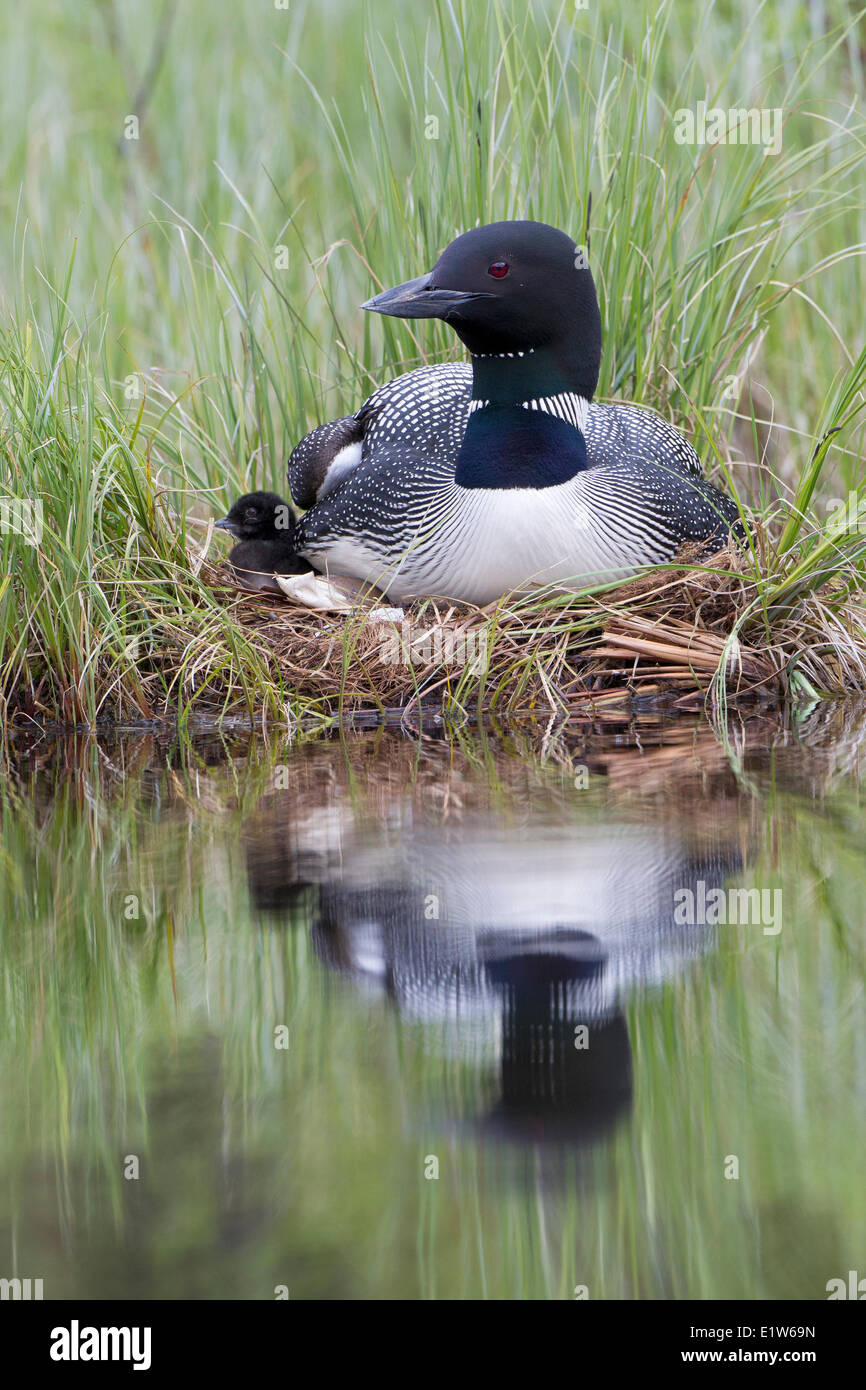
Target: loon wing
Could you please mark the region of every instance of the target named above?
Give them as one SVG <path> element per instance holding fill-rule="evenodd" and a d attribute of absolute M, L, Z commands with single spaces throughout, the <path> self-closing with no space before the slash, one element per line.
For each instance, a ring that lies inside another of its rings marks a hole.
<path fill-rule="evenodd" d="M 318 427 L 306 435 L 294 449 L 288 462 L 288 479 L 293 502 L 302 509 L 307 509 L 330 493 L 360 461 L 364 428 L 357 415 L 341 418 Z"/>
<path fill-rule="evenodd" d="M 633 463 L 649 463 L 687 476 L 704 475 L 700 458 L 683 433 L 675 426 L 653 411 L 641 406 L 619 403 L 606 404 L 592 401 L 587 412 L 586 441 L 589 467 Z"/>
<path fill-rule="evenodd" d="M 334 492 L 361 463 L 380 456 L 383 467 L 391 461 L 394 451 L 410 446 L 422 456 L 440 458 L 452 467 L 462 438 L 471 391 L 472 373 L 469 364 L 457 363 L 418 368 L 378 388 L 355 414 L 319 426 L 304 437 L 289 456 L 288 477 L 293 502 L 305 511 Z"/>

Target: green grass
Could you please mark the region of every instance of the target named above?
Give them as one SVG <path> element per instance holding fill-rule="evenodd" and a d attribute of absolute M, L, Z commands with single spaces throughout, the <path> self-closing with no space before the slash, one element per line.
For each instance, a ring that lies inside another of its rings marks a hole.
<path fill-rule="evenodd" d="M 600 394 L 650 403 L 688 430 L 712 471 L 766 520 L 771 548 L 750 560 L 754 594 L 733 635 L 771 643 L 779 625 L 802 632 L 809 688 L 820 689 L 828 641 L 848 650 L 837 684 L 861 683 L 866 637 L 850 603 L 861 594 L 866 531 L 859 529 L 864 422 L 864 137 L 866 19 L 849 3 L 693 6 L 534 4 L 391 6 L 237 4 L 229 28 L 219 8 L 194 0 L 143 17 L 131 4 L 96 3 L 78 12 L 50 0 L 36 12 L 0 18 L 0 115 L 7 141 L 0 207 L 0 410 L 3 495 L 43 503 L 42 544 L 1 533 L 0 684 L 7 714 L 78 721 L 233 709 L 284 721 L 339 704 L 340 679 L 324 701 L 269 659 L 267 647 L 195 570 L 202 522 L 248 486 L 284 487 L 286 455 L 309 426 L 356 407 L 378 382 L 418 363 L 457 354 L 445 326 L 373 322 L 356 307 L 375 288 L 420 273 L 455 234 L 479 221 L 522 215 L 548 220 L 587 242 L 602 304 L 605 340 Z M 725 107 L 780 107 L 785 119 L 782 153 L 765 157 L 762 147 L 677 145 L 672 113 L 702 100 Z M 139 140 L 124 139 L 127 116 L 139 116 Z M 832 506 L 855 495 L 843 522 Z M 817 593 L 832 578 L 837 597 Z M 464 683 L 462 705 L 479 694 Z"/>

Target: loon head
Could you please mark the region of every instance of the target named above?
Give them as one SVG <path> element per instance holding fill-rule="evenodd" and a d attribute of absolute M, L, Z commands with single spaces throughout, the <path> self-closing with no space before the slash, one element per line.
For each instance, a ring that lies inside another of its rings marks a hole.
<path fill-rule="evenodd" d="M 235 502 L 226 516 L 215 523 L 216 527 L 227 531 L 239 540 L 269 539 L 287 542 L 291 539 L 294 528 L 294 519 L 289 505 L 276 494 L 259 491 L 242 496 Z"/>
<path fill-rule="evenodd" d="M 362 307 L 396 317 L 442 319 L 452 326 L 472 354 L 473 380 L 469 418 L 456 461 L 455 481 L 464 488 L 538 488 L 563 484 L 588 465 L 583 423 L 598 381 L 601 355 L 600 313 L 593 280 L 580 248 L 563 231 L 532 221 L 505 221 L 479 227 L 462 234 L 445 249 L 430 273 L 379 294 Z"/>
<path fill-rule="evenodd" d="M 496 375 L 503 381 L 504 363 L 516 363 L 504 373 L 532 394 L 570 391 L 590 401 L 597 385 L 601 355 L 601 322 L 594 282 L 582 252 L 571 237 L 548 225 L 532 221 L 503 221 L 475 228 L 461 235 L 446 248 L 430 272 L 378 295 L 361 306 L 367 310 L 404 318 L 439 318 L 450 324 L 472 354 L 475 365 L 493 358 L 501 366 Z"/>

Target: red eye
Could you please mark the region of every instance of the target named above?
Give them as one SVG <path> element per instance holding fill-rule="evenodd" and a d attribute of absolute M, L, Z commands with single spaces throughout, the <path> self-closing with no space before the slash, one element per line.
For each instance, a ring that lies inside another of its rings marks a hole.
<path fill-rule="evenodd" d="M 491 264 L 488 268 L 488 274 L 496 278 L 503 278 L 509 271 L 509 263 L 502 261 Z"/>

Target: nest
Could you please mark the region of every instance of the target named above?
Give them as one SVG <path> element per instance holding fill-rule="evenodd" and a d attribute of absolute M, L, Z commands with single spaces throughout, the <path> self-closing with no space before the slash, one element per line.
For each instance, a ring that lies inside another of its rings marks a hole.
<path fill-rule="evenodd" d="M 866 673 L 864 638 L 844 623 L 839 604 L 832 608 L 833 650 L 829 646 L 830 616 L 817 593 L 775 613 L 769 634 L 755 559 L 733 545 L 704 561 L 684 548 L 673 567 L 651 571 L 612 590 L 579 595 L 547 590 L 534 596 L 512 596 L 484 609 L 427 599 L 397 612 L 382 609 L 382 597 L 359 597 L 348 612 L 311 611 L 276 596 L 239 592 L 225 566 L 208 572 L 209 580 L 257 650 L 290 691 L 329 708 L 405 708 L 419 700 L 485 709 L 569 711 L 588 704 L 600 708 L 652 695 L 682 707 L 700 705 L 705 699 L 774 702 L 787 691 L 792 661 L 807 662 L 812 678 L 837 695 L 851 688 L 852 665 Z M 846 632 L 850 650 L 840 650 L 839 631 Z"/>

